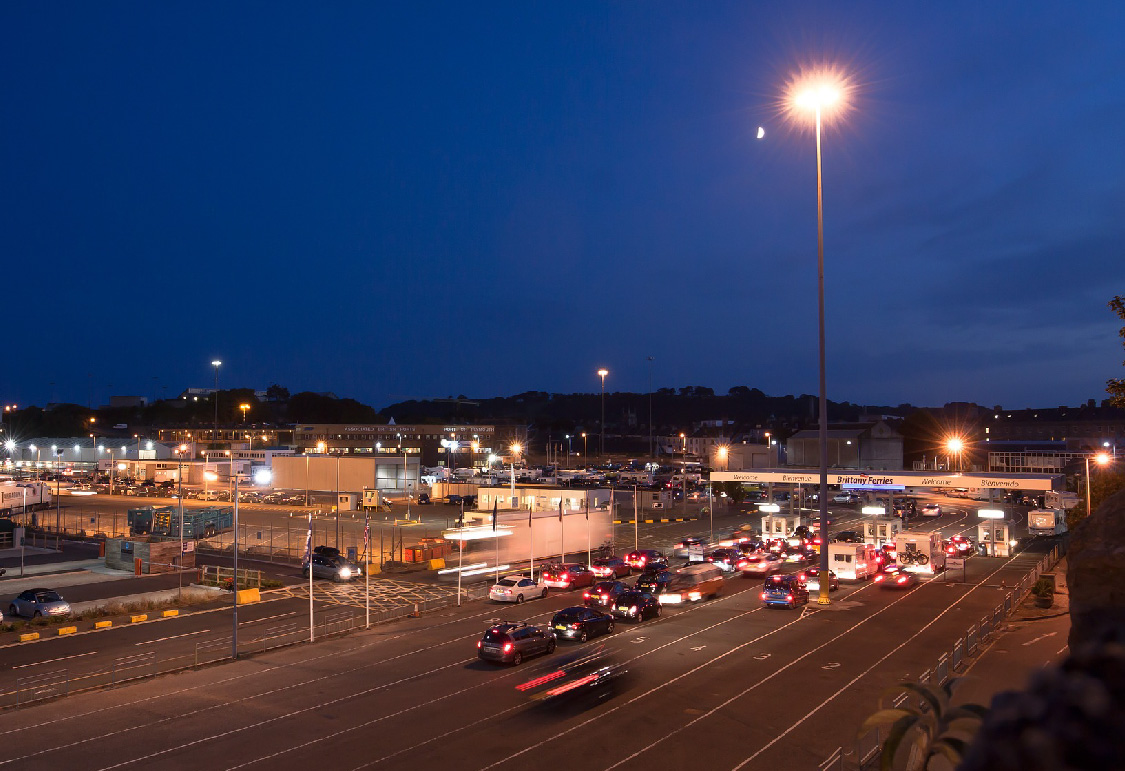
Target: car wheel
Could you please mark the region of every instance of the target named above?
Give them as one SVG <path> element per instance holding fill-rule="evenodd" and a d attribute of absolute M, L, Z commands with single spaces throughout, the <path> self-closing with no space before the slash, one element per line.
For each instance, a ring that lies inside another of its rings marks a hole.
<path fill-rule="evenodd" d="M 522 655 L 519 651 L 513 654 L 512 663 L 513 666 L 517 666 L 522 663 Z"/>
<path fill-rule="evenodd" d="M 14 617 L 18 617 L 20 615 L 14 605 L 10 605 L 9 610 L 9 614 Z"/>
<path fill-rule="evenodd" d="M 549 588 L 545 587 L 542 591 L 541 596 L 541 598 L 546 598 L 548 594 Z"/>
<path fill-rule="evenodd" d="M 556 641 L 553 639 L 549 641 L 546 650 L 547 654 L 552 654 L 556 649 Z"/>
<path fill-rule="evenodd" d="M 39 610 L 35 610 L 32 617 L 35 618 L 40 618 L 42 615 L 40 611 Z"/>
<path fill-rule="evenodd" d="M 612 619 L 607 622 L 606 628 L 606 633 L 608 634 L 613 632 L 615 627 L 614 621 Z"/>
<path fill-rule="evenodd" d="M 518 594 L 516 598 L 516 604 L 520 604 L 524 602 L 524 597 L 522 594 Z"/>
<path fill-rule="evenodd" d="M 578 639 L 579 642 L 583 643 L 587 642 L 588 637 L 587 633 L 584 629 L 580 635 Z"/>
<path fill-rule="evenodd" d="M 660 616 L 661 610 L 660 606 L 656 606 L 653 610 L 652 613 L 652 617 L 655 618 L 659 618 Z"/>

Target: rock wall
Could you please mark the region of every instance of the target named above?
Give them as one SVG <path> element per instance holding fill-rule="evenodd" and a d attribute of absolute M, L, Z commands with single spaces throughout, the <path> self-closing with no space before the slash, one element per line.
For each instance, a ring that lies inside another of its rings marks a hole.
<path fill-rule="evenodd" d="M 1069 642 L 1072 653 L 1106 635 L 1125 641 L 1125 489 L 1110 497 L 1088 518 L 1082 521 L 1071 534 L 1067 556 L 1067 581 L 1069 588 L 1071 627 Z"/>

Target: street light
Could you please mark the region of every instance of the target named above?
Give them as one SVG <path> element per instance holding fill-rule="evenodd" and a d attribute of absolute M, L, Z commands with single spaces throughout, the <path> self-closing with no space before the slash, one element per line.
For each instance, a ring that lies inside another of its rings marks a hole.
<path fill-rule="evenodd" d="M 214 425 L 212 438 L 212 442 L 217 441 L 218 408 L 218 398 L 219 394 L 218 387 L 218 375 L 222 360 L 212 360 L 211 364 L 214 369 L 214 393 L 213 397 L 214 403 Z"/>
<path fill-rule="evenodd" d="M 179 530 L 180 556 L 177 563 L 179 584 L 178 589 L 178 595 L 182 595 L 182 576 L 184 549 L 183 537 L 184 535 L 184 516 L 182 482 L 182 468 L 183 454 L 189 449 L 186 445 L 182 444 L 175 449 L 177 457 L 177 473 L 179 516 Z M 111 467 L 112 465 L 112 452 L 111 454 Z"/>
<path fill-rule="evenodd" d="M 588 463 L 588 448 L 587 433 L 583 432 L 581 435 L 583 441 L 584 450 L 583 463 L 584 470 Z"/>
<path fill-rule="evenodd" d="M 1090 458 L 1087 454 L 1085 458 L 1086 476 L 1087 517 L 1091 516 L 1091 481 Z M 1095 455 L 1095 461 L 1097 465 L 1102 466 L 1108 465 L 1111 459 L 1107 453 L 1102 452 Z"/>
<path fill-rule="evenodd" d="M 958 471 L 962 471 L 962 464 L 961 460 L 964 447 L 964 441 L 959 437 L 953 437 L 947 440 L 946 445 L 947 450 L 957 456 L 958 462 Z"/>
<path fill-rule="evenodd" d="M 601 379 L 601 417 L 600 428 L 601 434 L 600 449 L 600 453 L 599 457 L 604 460 L 604 456 L 605 412 L 605 403 L 604 399 L 605 393 L 605 378 L 609 373 L 607 369 L 603 368 L 596 371 Z"/>
<path fill-rule="evenodd" d="M 722 445 L 717 448 L 717 454 L 719 458 L 723 463 L 724 471 L 729 470 L 729 447 L 725 445 Z"/>
<path fill-rule="evenodd" d="M 829 576 L 827 519 L 828 478 L 827 395 L 825 357 L 824 264 L 822 159 L 821 140 L 823 110 L 841 104 L 845 83 L 837 76 L 819 73 L 806 77 L 795 78 L 790 85 L 791 109 L 807 114 L 810 110 L 814 112 L 815 125 L 817 195 L 817 229 L 819 408 L 820 483 L 819 506 L 821 547 L 820 552 L 820 575 Z M 820 581 L 818 604 L 830 605 L 828 581 Z"/>
<path fill-rule="evenodd" d="M 251 405 L 247 403 L 243 403 L 239 405 L 239 408 L 242 412 L 242 421 L 245 425 L 246 419 L 246 415 L 247 411 L 251 408 Z"/>

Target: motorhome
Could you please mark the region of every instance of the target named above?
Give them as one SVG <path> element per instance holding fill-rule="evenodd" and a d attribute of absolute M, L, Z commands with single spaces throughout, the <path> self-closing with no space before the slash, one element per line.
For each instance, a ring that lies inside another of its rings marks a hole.
<path fill-rule="evenodd" d="M 840 542 L 828 543 L 828 558 L 830 570 L 834 572 L 839 579 L 852 581 L 868 579 L 878 572 L 877 548 L 871 544 L 860 544 Z"/>
<path fill-rule="evenodd" d="M 1067 528 L 1065 512 L 1059 509 L 1039 509 L 1028 512 L 1028 531 L 1031 536 L 1053 536 L 1067 532 Z"/>
<path fill-rule="evenodd" d="M 941 536 L 937 532 L 921 533 L 898 533 L 895 539 L 897 563 L 908 571 L 926 574 L 934 574 L 945 569 L 946 553 L 942 546 Z"/>

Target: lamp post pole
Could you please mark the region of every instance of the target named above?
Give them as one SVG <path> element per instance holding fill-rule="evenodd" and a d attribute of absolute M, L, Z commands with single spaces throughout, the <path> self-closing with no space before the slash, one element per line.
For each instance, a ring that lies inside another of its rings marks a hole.
<path fill-rule="evenodd" d="M 651 459 L 654 453 L 653 444 L 654 433 L 653 430 L 653 412 L 652 407 L 653 403 L 652 372 L 652 364 L 654 360 L 654 356 L 648 356 L 647 360 L 649 364 L 648 401 L 649 413 L 648 419 L 649 431 L 649 458 Z"/>
<path fill-rule="evenodd" d="M 211 361 L 214 371 L 214 393 L 213 397 L 214 405 L 214 420 L 212 442 L 217 442 L 218 407 L 218 400 L 219 396 L 218 385 L 218 378 L 219 368 L 222 364 L 221 360 L 216 360 Z"/>
<path fill-rule="evenodd" d="M 608 374 L 608 370 L 604 369 L 599 369 L 597 373 L 601 379 L 601 409 L 600 432 L 600 445 L 599 458 L 604 461 L 605 450 L 604 448 L 605 426 L 605 378 Z"/>
<path fill-rule="evenodd" d="M 177 567 L 179 579 L 178 595 L 182 596 L 182 573 L 184 553 L 184 514 L 182 484 L 182 456 L 185 449 L 184 445 L 180 445 L 176 450 L 177 458 L 177 473 L 179 516 L 179 527 L 180 555 Z M 111 452 L 111 467 L 112 465 L 112 450 Z"/>

